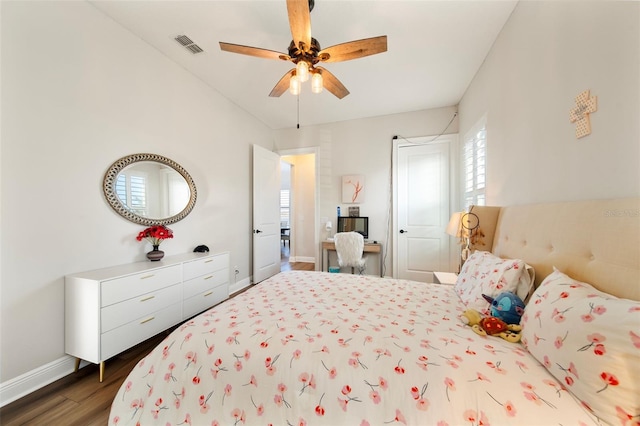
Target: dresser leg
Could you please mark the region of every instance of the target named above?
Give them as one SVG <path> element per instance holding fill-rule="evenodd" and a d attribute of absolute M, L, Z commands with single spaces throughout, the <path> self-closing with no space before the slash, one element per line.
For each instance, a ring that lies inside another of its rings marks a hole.
<path fill-rule="evenodd" d="M 104 376 L 105 363 L 103 360 L 99 365 L 99 380 L 102 384 Z"/>
<path fill-rule="evenodd" d="M 80 358 L 76 358 L 75 360 L 74 373 L 77 373 L 79 370 L 81 360 Z"/>

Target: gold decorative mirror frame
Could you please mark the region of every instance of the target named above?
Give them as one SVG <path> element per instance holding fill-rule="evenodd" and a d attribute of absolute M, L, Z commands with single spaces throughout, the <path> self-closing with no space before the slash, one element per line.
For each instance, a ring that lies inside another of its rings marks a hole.
<path fill-rule="evenodd" d="M 191 212 L 195 205 L 197 197 L 197 193 L 195 183 L 187 171 L 177 163 L 170 159 L 157 154 L 143 153 L 125 156 L 119 159 L 111 165 L 104 176 L 103 185 L 103 192 L 109 204 L 116 212 L 129 221 L 145 226 L 166 225 L 174 223 L 183 219 Z M 177 172 L 185 180 L 190 192 L 189 199 L 184 209 L 178 213 L 169 217 L 163 218 L 150 218 L 139 215 L 130 211 L 117 195 L 115 187 L 118 176 L 126 167 L 139 162 L 153 162 L 168 166 Z"/>

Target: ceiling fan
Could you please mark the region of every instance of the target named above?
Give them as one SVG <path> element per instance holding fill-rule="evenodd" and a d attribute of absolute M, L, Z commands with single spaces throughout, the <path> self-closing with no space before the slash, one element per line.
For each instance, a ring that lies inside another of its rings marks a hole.
<path fill-rule="evenodd" d="M 380 53 L 387 51 L 387 35 L 348 42 L 321 49 L 319 42 L 311 36 L 310 12 L 314 5 L 314 0 L 287 0 L 288 18 L 293 39 L 289 46 L 287 54 L 271 50 L 223 42 L 219 43 L 222 50 L 225 51 L 263 58 L 290 61 L 294 63 L 296 67 L 288 71 L 273 88 L 269 96 L 274 97 L 279 97 L 289 88 L 290 92 L 295 95 L 300 93 L 301 83 L 305 81 L 311 76 L 312 93 L 320 93 L 324 87 L 341 100 L 350 93 L 343 84 L 331 73 L 323 67 L 316 65 L 322 62 L 326 63 L 346 61 Z"/>

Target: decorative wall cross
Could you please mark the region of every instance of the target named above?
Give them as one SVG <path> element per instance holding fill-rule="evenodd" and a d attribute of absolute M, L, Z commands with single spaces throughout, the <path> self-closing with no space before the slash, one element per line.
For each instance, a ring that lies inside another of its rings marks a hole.
<path fill-rule="evenodd" d="M 590 90 L 586 90 L 580 94 L 575 98 L 576 107 L 570 110 L 570 121 L 576 125 L 576 138 L 580 138 L 591 133 L 590 119 L 589 114 L 593 112 L 597 111 L 597 96 L 590 96 Z"/>

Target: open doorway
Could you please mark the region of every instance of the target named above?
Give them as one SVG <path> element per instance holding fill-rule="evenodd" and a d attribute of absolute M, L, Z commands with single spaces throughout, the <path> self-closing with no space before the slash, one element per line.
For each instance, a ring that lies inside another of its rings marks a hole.
<path fill-rule="evenodd" d="M 281 271 L 291 269 L 289 265 L 290 261 L 292 238 L 291 239 L 292 231 L 291 219 L 292 215 L 291 190 L 292 175 L 294 166 L 288 161 L 281 159 L 281 177 L 280 200 L 280 214 L 281 248 Z"/>
<path fill-rule="evenodd" d="M 314 270 L 318 254 L 317 207 L 317 157 L 314 147 L 303 150 L 295 150 L 280 152 L 281 158 L 281 223 L 287 226 L 282 226 L 282 234 L 286 232 L 285 228 L 288 228 L 288 233 L 281 242 L 281 270 L 300 269 Z M 285 207 L 288 200 L 288 208 Z"/>

